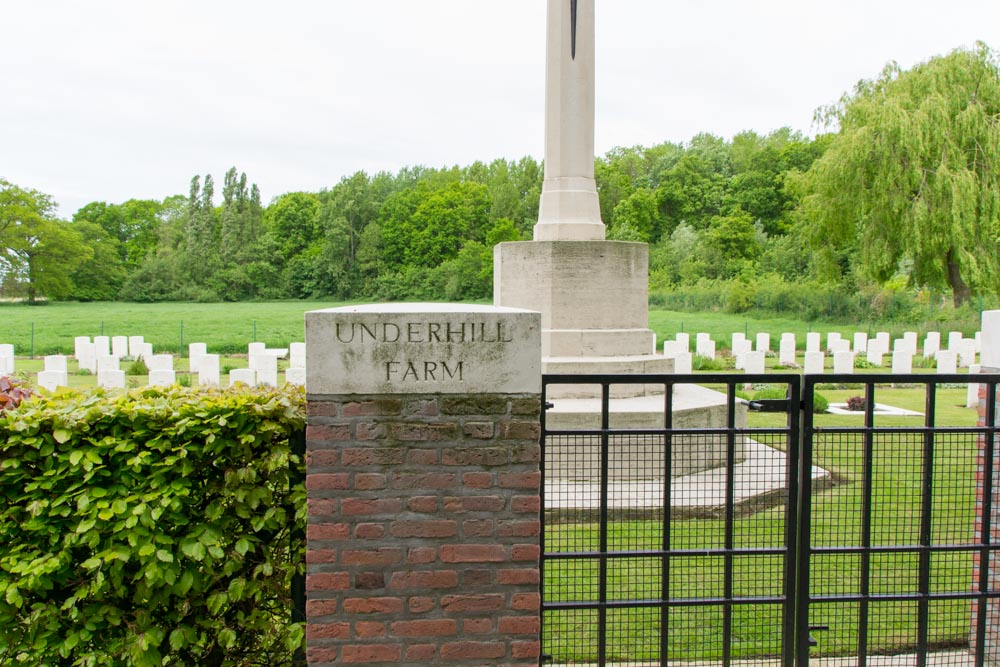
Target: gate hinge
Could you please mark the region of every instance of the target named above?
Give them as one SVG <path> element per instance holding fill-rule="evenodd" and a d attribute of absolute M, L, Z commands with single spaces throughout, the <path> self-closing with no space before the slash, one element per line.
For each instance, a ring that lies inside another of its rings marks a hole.
<path fill-rule="evenodd" d="M 550 409 L 554 407 L 554 403 L 547 401 L 543 403 L 543 409 L 546 410 Z"/>
<path fill-rule="evenodd" d="M 790 399 L 765 399 L 753 400 L 748 403 L 748 410 L 756 412 L 782 412 L 787 413 L 790 409 Z"/>

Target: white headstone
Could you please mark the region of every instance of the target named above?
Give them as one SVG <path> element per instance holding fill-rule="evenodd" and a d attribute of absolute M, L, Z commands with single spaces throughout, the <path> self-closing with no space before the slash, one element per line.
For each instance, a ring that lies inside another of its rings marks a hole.
<path fill-rule="evenodd" d="M 746 338 L 745 334 L 741 332 L 737 332 L 732 334 L 731 335 L 731 350 L 733 355 L 735 356 L 739 347 Z"/>
<path fill-rule="evenodd" d="M 248 367 L 255 370 L 268 370 L 272 368 L 277 368 L 277 358 L 266 352 L 261 353 L 253 353 L 248 356 Z"/>
<path fill-rule="evenodd" d="M 804 374 L 821 374 L 824 372 L 825 354 L 821 351 L 806 351 L 804 359 Z"/>
<path fill-rule="evenodd" d="M 808 332 L 806 339 L 806 352 L 817 352 L 821 351 L 821 334 L 818 332 Z"/>
<path fill-rule="evenodd" d="M 980 362 L 982 367 L 986 369 L 1000 369 L 1000 310 L 983 311 L 982 316 L 981 357 Z"/>
<path fill-rule="evenodd" d="M 174 370 L 173 361 L 173 355 L 169 354 L 152 354 L 145 358 L 145 362 L 150 372 L 161 370 Z"/>
<path fill-rule="evenodd" d="M 708 338 L 706 333 L 706 338 L 703 340 L 699 339 L 697 342 L 697 355 L 714 360 L 716 355 L 716 346 L 715 341 L 710 338 Z"/>
<path fill-rule="evenodd" d="M 97 380 L 98 386 L 110 389 L 124 389 L 126 386 L 126 376 L 124 371 L 118 370 L 107 370 L 97 374 Z"/>
<path fill-rule="evenodd" d="M 756 336 L 756 345 L 755 350 L 766 353 L 770 352 L 770 333 L 758 333 Z"/>
<path fill-rule="evenodd" d="M 974 335 L 975 349 L 977 354 L 981 353 L 982 349 L 982 335 L 981 331 L 977 331 Z"/>
<path fill-rule="evenodd" d="M 306 378 L 306 369 L 303 367 L 289 367 L 285 372 L 285 383 L 301 386 L 304 386 Z"/>
<path fill-rule="evenodd" d="M 978 408 L 979 402 L 979 383 L 969 383 L 967 386 L 967 390 L 966 407 L 971 408 Z M 973 364 L 969 369 L 969 374 L 979 374 L 981 371 L 981 366 L 978 364 Z"/>
<path fill-rule="evenodd" d="M 948 334 L 948 349 L 956 349 L 959 343 L 963 338 L 962 332 L 956 331 L 950 331 Z"/>
<path fill-rule="evenodd" d="M 15 356 L 15 352 L 13 344 L 0 344 L 0 356 L 13 358 Z"/>
<path fill-rule="evenodd" d="M 673 357 L 679 352 L 679 348 L 677 342 L 673 340 L 665 340 L 663 343 L 663 347 L 662 352 L 664 356 L 669 357 Z"/>
<path fill-rule="evenodd" d="M 855 332 L 853 336 L 853 351 L 857 354 L 861 354 L 867 352 L 868 340 L 868 334 L 864 332 Z"/>
<path fill-rule="evenodd" d="M 745 368 L 745 358 L 746 354 L 752 351 L 752 342 L 744 338 L 737 340 L 733 351 L 735 362 L 735 369 L 740 370 Z"/>
<path fill-rule="evenodd" d="M 744 369 L 747 374 L 754 375 L 764 374 L 765 370 L 765 354 L 761 351 L 747 351 L 744 355 Z"/>
<path fill-rule="evenodd" d="M 15 361 L 13 357 L 5 356 L 0 356 L 0 375 L 7 375 L 15 373 Z"/>
<path fill-rule="evenodd" d="M 257 354 L 263 354 L 266 349 L 266 344 L 262 342 L 251 342 L 248 346 L 248 355 Z"/>
<path fill-rule="evenodd" d="M 832 349 L 830 351 L 831 354 L 835 354 L 839 352 L 851 352 L 851 341 L 842 338 L 834 341 Z"/>
<path fill-rule="evenodd" d="M 170 386 L 176 383 L 176 378 L 175 372 L 171 369 L 157 369 L 155 370 L 150 370 L 148 382 L 149 386 Z"/>
<path fill-rule="evenodd" d="M 111 354 L 120 358 L 124 358 L 129 356 L 128 338 L 124 336 L 115 336 L 111 338 Z"/>
<path fill-rule="evenodd" d="M 89 342 L 79 343 L 77 347 L 77 351 L 78 367 L 88 371 L 93 374 L 97 374 L 97 358 L 95 352 L 93 343 Z"/>
<path fill-rule="evenodd" d="M 37 385 L 49 391 L 55 391 L 58 387 L 68 387 L 68 375 L 66 371 L 50 370 L 42 370 L 37 375 Z"/>
<path fill-rule="evenodd" d="M 877 332 L 875 339 L 878 343 L 883 351 L 883 353 L 888 354 L 891 350 L 892 346 L 890 333 L 882 331 L 883 332 Z"/>
<path fill-rule="evenodd" d="M 693 371 L 693 355 L 689 352 L 679 352 L 674 357 L 674 374 L 691 374 Z"/>
<path fill-rule="evenodd" d="M 958 362 L 961 367 L 967 368 L 976 362 L 976 356 L 975 343 L 974 339 L 964 339 L 959 342 L 957 350 L 958 356 Z"/>
<path fill-rule="evenodd" d="M 120 370 L 120 363 L 119 358 L 108 354 L 103 355 L 98 355 L 96 360 L 97 366 L 97 372 L 99 373 L 110 370 Z"/>
<path fill-rule="evenodd" d="M 881 345 L 875 344 L 873 340 L 869 345 L 866 355 L 867 362 L 872 365 L 878 367 L 882 367 L 884 352 Z"/>
<path fill-rule="evenodd" d="M 290 344 L 290 349 L 289 366 L 292 368 L 305 368 L 306 350 L 305 343 L 299 342 L 294 342 Z M 304 383 L 296 383 L 300 385 Z"/>
<path fill-rule="evenodd" d="M 207 344 L 203 342 L 194 342 L 189 344 L 189 357 L 203 356 L 207 354 Z"/>
<path fill-rule="evenodd" d="M 793 366 L 796 362 L 796 343 L 794 334 L 783 334 L 780 340 L 779 347 L 779 363 L 784 366 Z"/>
<path fill-rule="evenodd" d="M 853 374 L 854 370 L 854 354 L 849 350 L 838 350 L 833 355 L 833 372 L 837 374 Z"/>
<path fill-rule="evenodd" d="M 912 361 L 913 355 L 905 344 L 902 347 L 893 351 L 892 356 L 892 374 L 908 374 L 912 373 Z"/>
<path fill-rule="evenodd" d="M 256 372 L 251 369 L 233 369 L 229 374 L 229 386 L 231 387 L 238 383 L 242 383 L 251 386 L 256 386 Z"/>
<path fill-rule="evenodd" d="M 827 351 L 831 353 L 835 351 L 835 348 L 840 340 L 842 340 L 841 334 L 837 332 L 831 332 L 827 334 L 827 340 L 826 347 Z"/>
<path fill-rule="evenodd" d="M 128 339 L 129 356 L 136 359 L 142 356 L 144 352 L 144 336 L 130 336 Z"/>
<path fill-rule="evenodd" d="M 205 354 L 200 356 L 197 371 L 200 386 L 220 386 L 220 357 L 216 354 Z"/>
<path fill-rule="evenodd" d="M 84 336 L 79 336 L 74 338 L 74 357 L 79 360 L 80 359 L 82 346 L 85 345 L 91 344 L 91 340 L 90 337 Z"/>
<path fill-rule="evenodd" d="M 690 352 L 690 335 L 687 333 L 677 333 L 675 337 L 679 352 Z"/>
<path fill-rule="evenodd" d="M 936 355 L 937 369 L 937 374 L 953 374 L 957 372 L 958 355 L 956 351 L 952 350 L 939 350 Z"/>
<path fill-rule="evenodd" d="M 98 357 L 103 356 L 111 356 L 110 337 L 106 336 L 95 336 L 94 339 L 95 353 Z"/>
<path fill-rule="evenodd" d="M 909 348 L 915 355 L 918 350 L 918 336 L 917 332 L 912 331 L 908 331 L 903 333 L 903 339 L 906 341 Z"/>
<path fill-rule="evenodd" d="M 68 358 L 64 355 L 50 355 L 44 357 L 44 371 L 57 371 L 65 373 L 68 369 Z"/>
<path fill-rule="evenodd" d="M 941 340 L 940 336 L 940 332 L 935 331 L 931 331 L 926 334 L 923 347 L 923 357 L 933 357 L 940 349 L 940 344 Z"/>

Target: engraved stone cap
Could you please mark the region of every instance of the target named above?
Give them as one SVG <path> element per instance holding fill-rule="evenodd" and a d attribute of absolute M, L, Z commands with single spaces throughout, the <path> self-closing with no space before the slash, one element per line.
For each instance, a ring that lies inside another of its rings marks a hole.
<path fill-rule="evenodd" d="M 309 312 L 305 314 L 306 336 L 306 388 L 310 395 L 374 394 L 539 393 L 541 386 L 541 330 L 539 313 L 520 309 L 468 304 L 399 303 L 350 306 Z"/>

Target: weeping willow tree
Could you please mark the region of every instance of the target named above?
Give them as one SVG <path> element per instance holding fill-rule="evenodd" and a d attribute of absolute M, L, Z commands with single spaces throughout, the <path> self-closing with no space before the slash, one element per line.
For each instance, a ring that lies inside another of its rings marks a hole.
<path fill-rule="evenodd" d="M 818 119 L 839 130 L 826 154 L 812 166 L 805 180 L 808 194 L 804 202 L 812 224 L 811 233 L 821 254 L 844 257 L 843 248 L 853 248 L 862 275 L 884 283 L 906 265 L 912 285 L 950 286 L 956 306 L 967 302 L 972 294 L 1000 293 L 1000 69 L 996 53 L 981 42 L 972 50 L 957 50 L 904 71 L 891 62 L 875 80 L 863 80 L 834 106 L 818 111 Z"/>

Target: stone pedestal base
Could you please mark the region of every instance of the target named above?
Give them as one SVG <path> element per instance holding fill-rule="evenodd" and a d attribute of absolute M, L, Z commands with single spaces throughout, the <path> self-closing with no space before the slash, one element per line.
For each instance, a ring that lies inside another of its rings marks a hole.
<path fill-rule="evenodd" d="M 647 244 L 612 241 L 534 241 L 499 244 L 494 250 L 494 305 L 532 310 L 542 312 L 542 357 L 585 357 L 653 355 L 656 337 L 648 327 L 648 248 Z"/>
<path fill-rule="evenodd" d="M 612 443 L 616 461 L 609 468 L 610 478 L 637 480 L 663 479 L 663 469 L 662 462 L 663 436 L 615 436 L 618 442 Z M 695 385 L 678 385 L 674 387 L 672 422 L 677 429 L 716 428 L 726 424 L 727 400 L 724 394 Z M 567 439 L 551 438 L 546 444 L 546 474 L 549 479 L 599 480 L 600 476 L 598 438 L 594 437 L 592 448 L 578 438 Z M 676 435 L 672 439 L 671 476 L 682 476 L 719 467 L 726 464 L 727 439 L 725 435 Z M 610 403 L 609 426 L 616 429 L 659 429 L 664 427 L 664 394 L 612 399 Z M 601 418 L 600 398 L 555 398 L 553 407 L 546 411 L 546 428 L 556 430 L 583 430 L 600 428 Z M 736 464 L 745 460 L 746 440 L 739 437 L 736 442 Z M 736 428 L 746 427 L 746 407 L 737 405 Z M 580 451 L 592 451 L 595 455 L 592 460 L 580 455 Z M 546 398 L 551 400 L 553 385 L 549 385 Z M 560 455 L 560 448 L 568 448 L 567 455 Z M 593 465 L 580 465 L 589 460 Z M 560 466 L 563 460 L 569 465 Z"/>

